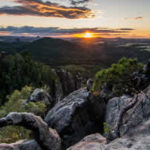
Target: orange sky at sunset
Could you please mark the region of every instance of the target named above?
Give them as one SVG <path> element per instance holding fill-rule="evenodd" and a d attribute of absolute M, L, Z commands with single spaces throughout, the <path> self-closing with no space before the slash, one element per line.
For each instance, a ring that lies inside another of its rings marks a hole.
<path fill-rule="evenodd" d="M 64 0 L 66 1 L 58 0 L 5 0 L 1 0 L 0 5 L 0 35 L 4 36 L 8 35 L 13 36 L 39 36 L 43 37 L 45 36 L 49 37 L 72 38 L 94 38 L 98 37 L 111 38 L 119 37 L 128 38 L 150 38 L 150 10 L 149 8 L 150 4 L 149 0 L 115 0 Z"/>

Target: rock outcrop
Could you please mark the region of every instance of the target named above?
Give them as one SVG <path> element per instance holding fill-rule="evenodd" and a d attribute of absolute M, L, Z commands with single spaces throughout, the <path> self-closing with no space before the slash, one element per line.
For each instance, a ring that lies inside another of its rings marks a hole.
<path fill-rule="evenodd" d="M 105 145 L 107 141 L 106 142 L 106 138 L 104 138 L 101 134 L 97 133 L 95 134 L 93 134 L 86 137 L 81 140 L 80 142 L 69 148 L 66 150 L 103 150 L 105 149 Z"/>
<path fill-rule="evenodd" d="M 56 70 L 56 73 L 60 81 L 62 88 L 64 97 L 65 96 L 66 96 L 72 92 L 80 88 L 81 88 L 82 84 L 82 79 L 80 75 L 81 74 L 76 74 L 78 75 L 74 76 L 69 72 L 63 69 L 58 69 L 60 70 Z"/>
<path fill-rule="evenodd" d="M 55 101 L 55 104 L 60 101 L 66 96 L 76 90 L 80 89 L 82 86 L 83 79 L 82 78 L 80 73 L 79 72 L 75 75 L 74 75 L 68 71 L 67 71 L 64 69 L 52 69 L 53 73 L 56 78 L 52 83 L 51 85 L 51 89 L 50 93 L 52 97 Z"/>
<path fill-rule="evenodd" d="M 98 132 L 102 129 L 103 119 L 105 109 L 105 105 L 104 101 L 100 99 L 96 99 L 92 96 L 91 96 L 87 90 L 88 89 L 80 89 L 72 93 L 61 101 L 56 104 L 48 113 L 45 119 L 49 126 L 57 130 L 63 140 L 63 143 L 65 147 L 67 147 L 82 139 L 85 136 L 93 133 Z"/>
<path fill-rule="evenodd" d="M 120 128 L 120 134 L 121 136 L 130 134 L 132 130 L 132 133 L 136 127 L 137 128 L 140 124 L 141 124 L 146 121 L 150 119 L 150 91 L 145 92 L 147 93 L 143 93 L 143 92 L 137 95 L 138 97 L 138 99 L 134 106 L 125 113 L 122 119 L 122 122 Z M 109 101 L 107 105 L 106 114 L 106 121 L 112 129 L 112 131 L 115 127 L 115 122 L 117 121 L 118 117 L 119 114 L 121 110 L 131 103 L 133 99 L 123 96 L 125 97 L 117 97 L 110 100 Z"/>
<path fill-rule="evenodd" d="M 43 101 L 49 109 L 51 107 L 54 105 L 54 102 L 52 98 L 47 92 L 42 89 L 35 89 L 31 94 L 29 100 L 31 102 Z"/>
<path fill-rule="evenodd" d="M 68 150 L 149 150 L 150 148 L 150 135 L 146 133 L 149 130 L 150 126 L 150 121 L 146 122 L 138 128 L 137 127 L 138 133 L 134 131 L 134 135 L 126 136 L 119 138 L 118 138 L 111 142 L 107 144 L 106 141 L 108 140 L 101 135 L 97 133 L 98 134 L 93 134 L 86 137 L 81 140 L 81 141 L 67 149 Z"/>
<path fill-rule="evenodd" d="M 0 120 L 0 127 L 4 127 L 10 125 L 15 125 L 22 126 L 33 131 L 34 136 L 36 143 L 32 141 L 29 142 L 28 140 L 28 144 L 24 144 L 26 143 L 24 142 L 18 144 L 6 145 L 7 144 L 0 145 L 0 149 L 4 150 L 10 147 L 14 148 L 19 146 L 19 150 L 23 150 L 23 148 L 20 148 L 21 147 L 26 147 L 26 149 L 30 150 L 32 146 L 34 148 L 31 150 L 33 150 L 37 147 L 38 147 L 45 150 L 61 150 L 61 140 L 59 136 L 55 130 L 51 129 L 49 129 L 48 125 L 39 117 L 34 115 L 30 113 L 10 113 L 5 117 L 1 119 Z M 29 149 L 28 147 L 29 145 L 30 147 Z"/>

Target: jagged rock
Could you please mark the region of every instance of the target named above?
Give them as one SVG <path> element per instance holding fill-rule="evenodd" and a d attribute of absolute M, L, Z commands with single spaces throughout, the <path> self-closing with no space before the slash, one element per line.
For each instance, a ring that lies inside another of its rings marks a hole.
<path fill-rule="evenodd" d="M 91 88 L 93 84 L 93 78 L 92 80 L 91 78 L 87 80 L 87 90 L 89 91 Z"/>
<path fill-rule="evenodd" d="M 150 77 L 150 60 L 149 58 L 148 62 L 144 67 L 144 69 L 143 69 L 147 77 Z"/>
<path fill-rule="evenodd" d="M 83 138 L 85 136 L 93 133 L 98 132 L 101 130 L 101 126 L 103 123 L 103 119 L 105 107 L 105 103 L 101 100 L 100 99 L 96 99 L 92 96 L 89 96 L 89 92 L 85 89 L 80 89 L 72 93 L 61 101 L 56 104 L 48 113 L 45 119 L 45 120 L 48 124 L 48 125 L 57 130 L 63 140 L 64 147 L 68 147 L 73 144 L 77 142 Z"/>
<path fill-rule="evenodd" d="M 104 97 L 102 98 L 106 100 L 104 101 L 108 101 L 110 98 L 114 97 L 114 95 L 112 91 L 112 87 L 109 87 L 107 83 L 105 82 L 102 87 L 102 89 L 100 93 L 101 97 Z"/>
<path fill-rule="evenodd" d="M 75 76 L 74 81 L 75 79 L 75 90 L 80 89 L 83 85 L 83 80 L 84 80 L 81 75 L 79 71 Z"/>
<path fill-rule="evenodd" d="M 61 84 L 63 92 L 63 95 L 66 96 L 72 92 L 82 87 L 80 86 L 82 85 L 81 82 L 82 82 L 80 74 L 77 74 L 74 78 L 73 75 L 71 73 L 63 69 L 58 69 L 60 70 L 56 70 L 56 72 Z"/>
<path fill-rule="evenodd" d="M 15 125 L 22 126 L 33 131 L 34 137 L 36 141 L 40 147 L 41 149 L 48 150 L 60 150 L 61 148 L 61 140 L 59 136 L 55 130 L 51 129 L 49 129 L 48 125 L 39 117 L 34 115 L 30 113 L 10 113 L 5 117 L 1 119 L 0 120 L 0 127 L 4 127 L 10 125 Z M 29 143 L 31 144 L 26 144 L 26 146 L 35 147 L 37 147 L 37 144 L 33 144 L 33 142 Z M 13 145 L 5 145 L 5 147 L 9 147 Z M 19 143 L 19 145 L 18 145 L 20 150 L 23 150 L 23 148 L 20 148 Z M 20 144 L 25 147 L 25 143 Z M 4 147 L 4 145 L 0 145 L 0 149 L 2 149 L 1 146 Z"/>
<path fill-rule="evenodd" d="M 144 122 L 148 120 L 150 117 L 150 91 L 145 92 L 147 93 L 142 93 L 138 94 L 138 98 L 137 102 L 134 106 L 134 107 L 128 110 L 123 117 L 120 129 L 120 132 L 121 136 L 130 134 L 132 130 L 133 133 L 134 129 L 135 129 Z M 110 100 L 109 101 L 107 105 L 105 121 L 111 126 L 112 130 L 113 130 L 115 126 L 115 122 L 117 121 L 118 115 L 121 110 L 130 103 L 131 103 L 132 98 L 130 98 L 123 96 L 125 97 L 117 97 Z"/>
<path fill-rule="evenodd" d="M 55 69 L 52 69 L 52 71 L 54 75 L 56 78 L 56 80 L 53 80 L 51 87 L 51 91 L 50 91 L 53 98 L 54 100 L 55 98 L 55 104 L 63 99 L 64 96 L 62 86 L 60 81 L 58 77 Z"/>
<path fill-rule="evenodd" d="M 66 150 L 105 150 L 106 138 L 105 138 L 101 135 L 97 133 L 95 134 L 93 134 L 86 137 L 81 140 L 80 142 L 69 148 Z"/>
<path fill-rule="evenodd" d="M 132 74 L 132 78 L 133 84 L 136 90 L 144 90 L 150 83 L 150 58 L 147 63 L 143 68 L 143 70 L 142 68 L 139 72 L 135 72 Z"/>
<path fill-rule="evenodd" d="M 128 104 L 131 99 L 132 98 L 128 98 L 130 97 L 125 95 L 120 97 L 115 97 L 109 100 L 107 105 L 106 107 L 105 122 L 113 129 L 115 128 L 115 124 L 118 118 L 117 118 L 119 113 L 121 109 L 122 108 L 126 105 Z"/>
<path fill-rule="evenodd" d="M 34 102 L 40 101 L 44 101 L 47 107 L 52 107 L 54 104 L 54 102 L 51 96 L 46 92 L 42 89 L 35 89 L 31 94 L 29 100 L 29 101 Z"/>

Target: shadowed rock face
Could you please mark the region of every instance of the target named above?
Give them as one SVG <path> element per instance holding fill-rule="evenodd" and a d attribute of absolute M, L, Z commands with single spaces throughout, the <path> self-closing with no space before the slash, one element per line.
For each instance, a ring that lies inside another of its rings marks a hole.
<path fill-rule="evenodd" d="M 0 127 L 4 127 L 10 125 L 15 125 L 22 126 L 28 129 L 32 130 L 35 137 L 34 137 L 37 143 L 30 142 L 30 144 L 26 144 L 26 146 L 35 147 L 33 148 L 40 147 L 41 149 L 48 150 L 60 150 L 61 148 L 61 140 L 59 137 L 59 136 L 55 130 L 51 129 L 49 129 L 48 125 L 39 117 L 34 115 L 30 113 L 10 113 L 4 118 L 0 119 Z M 10 147 L 12 146 L 17 147 L 21 150 L 23 150 L 24 149 L 19 147 L 23 146 L 25 146 L 25 143 L 20 143 L 22 144 L 6 145 L 5 146 L 6 147 Z M 1 144 L 0 147 L 1 148 Z M 2 145 L 3 146 L 5 145 Z"/>
<path fill-rule="evenodd" d="M 55 104 L 60 101 L 66 96 L 72 92 L 76 90 L 81 88 L 82 86 L 83 79 L 80 74 L 81 73 L 76 73 L 78 74 L 74 75 L 64 69 L 52 69 L 53 72 L 57 79 L 58 80 L 54 80 L 51 86 L 51 95 L 55 100 Z"/>
<path fill-rule="evenodd" d="M 80 89 L 72 93 L 61 101 L 56 104 L 48 113 L 45 119 L 45 120 L 48 124 L 48 125 L 57 130 L 63 140 L 63 143 L 65 147 L 67 147 L 82 139 L 84 136 L 97 132 L 101 130 L 101 124 L 103 124 L 103 119 L 105 107 L 105 105 L 103 101 L 99 99 L 96 99 L 89 95 L 89 92 L 85 89 Z"/>
<path fill-rule="evenodd" d="M 59 69 L 61 70 L 57 70 L 56 72 L 61 84 L 63 92 L 63 95 L 66 96 L 72 92 L 80 88 L 81 88 L 82 84 L 82 80 L 83 80 L 79 73 L 74 77 L 71 73 L 63 69 Z"/>
<path fill-rule="evenodd" d="M 150 86 L 144 90 L 145 94 L 142 92 L 138 94 L 138 98 L 137 101 L 133 107 L 126 112 L 123 116 L 122 124 L 120 129 L 121 137 L 114 140 L 107 144 L 101 141 L 103 141 L 104 140 L 96 140 L 99 139 L 105 139 L 104 141 L 106 141 L 105 137 L 100 137 L 100 135 L 96 134 L 91 135 L 86 137 L 82 140 L 80 142 L 69 148 L 66 150 L 150 150 L 150 108 Z M 127 96 L 124 96 L 120 97 L 116 97 L 108 101 L 107 107 L 106 110 L 106 114 L 105 118 L 107 123 L 109 124 L 112 129 L 112 131 L 115 126 L 115 123 L 118 117 L 120 110 L 121 110 L 130 104 L 134 99 Z"/>

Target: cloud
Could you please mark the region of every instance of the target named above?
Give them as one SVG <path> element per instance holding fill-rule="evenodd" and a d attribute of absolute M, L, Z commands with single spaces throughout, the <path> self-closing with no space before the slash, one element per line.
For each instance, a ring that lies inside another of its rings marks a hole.
<path fill-rule="evenodd" d="M 91 0 L 70 0 L 72 5 L 75 5 L 84 4 L 90 1 Z"/>
<path fill-rule="evenodd" d="M 0 27 L 0 32 L 6 33 L 4 32 L 11 33 L 11 35 L 20 35 L 20 36 L 24 35 L 41 36 L 52 36 L 67 35 L 71 35 L 83 33 L 89 31 L 87 32 L 92 32 L 96 34 L 97 35 L 103 35 L 114 34 L 112 35 L 119 34 L 125 34 L 130 32 L 135 29 L 129 28 L 114 29 L 104 28 L 80 28 L 64 29 L 56 27 L 37 27 L 27 26 L 19 27 L 10 26 L 6 27 Z"/>
<path fill-rule="evenodd" d="M 130 28 L 120 28 L 120 30 L 129 31 L 135 30 L 136 29 Z"/>
<path fill-rule="evenodd" d="M 142 20 L 144 18 L 142 16 L 138 16 L 136 17 L 131 17 L 123 18 L 126 20 Z"/>
<path fill-rule="evenodd" d="M 0 15 L 6 14 L 11 15 L 28 15 L 35 16 L 52 17 L 57 17 L 73 19 L 84 18 L 92 17 L 94 16 L 93 11 L 84 6 L 82 7 L 72 6 L 68 7 L 60 5 L 56 3 L 48 2 L 50 1 L 44 2 L 41 0 L 12 0 L 15 2 L 21 5 L 17 6 L 9 7 L 1 7 L 0 10 Z M 83 0 L 86 1 L 88 0 Z"/>

